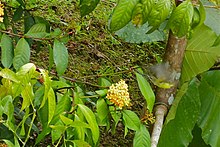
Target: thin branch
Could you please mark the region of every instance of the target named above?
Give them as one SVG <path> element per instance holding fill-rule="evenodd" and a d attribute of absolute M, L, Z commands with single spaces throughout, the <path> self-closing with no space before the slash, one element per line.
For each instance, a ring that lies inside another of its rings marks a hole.
<path fill-rule="evenodd" d="M 31 37 L 23 35 L 21 35 L 10 32 L 2 30 L 0 30 L 0 32 L 7 34 L 10 36 L 14 37 L 14 36 L 22 38 L 28 38 L 33 39 L 37 41 L 51 40 L 51 38 L 43 38 Z"/>

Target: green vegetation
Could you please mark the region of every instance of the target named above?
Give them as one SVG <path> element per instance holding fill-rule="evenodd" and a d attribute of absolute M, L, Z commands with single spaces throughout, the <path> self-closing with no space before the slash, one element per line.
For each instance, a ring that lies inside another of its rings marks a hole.
<path fill-rule="evenodd" d="M 220 54 L 219 30 L 217 26 L 219 19 L 210 23 L 211 18 L 220 15 L 218 8 L 218 0 L 215 4 L 205 1 L 193 4 L 190 0 L 185 1 L 177 6 L 173 1 L 165 0 L 154 1 L 134 0 L 104 1 L 94 0 L 66 1 L 48 0 L 3 0 L 0 5 L 0 39 L 1 53 L 0 76 L 0 145 L 18 146 L 132 146 L 136 147 L 152 145 L 150 128 L 156 120 L 152 113 L 154 108 L 156 99 L 155 88 L 168 89 L 177 86 L 176 81 L 180 82 L 177 93 L 172 96 L 175 100 L 166 118 L 158 146 L 186 146 L 195 144 L 216 147 L 220 145 L 219 139 L 220 135 L 218 122 L 219 118 L 219 88 L 220 76 L 218 70 L 208 71 L 212 67 L 219 68 L 215 64 Z M 170 29 L 176 38 L 187 38 L 188 42 L 184 56 L 182 72 L 171 69 L 170 63 L 166 64 L 162 59 Z M 170 98 L 168 108 L 172 103 Z M 202 140 L 201 144 L 196 140 Z M 150 65 L 152 70 L 150 74 Z"/>

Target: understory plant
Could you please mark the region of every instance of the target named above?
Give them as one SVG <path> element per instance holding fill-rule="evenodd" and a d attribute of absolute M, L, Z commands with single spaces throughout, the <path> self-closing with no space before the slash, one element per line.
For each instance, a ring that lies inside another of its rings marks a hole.
<path fill-rule="evenodd" d="M 68 66 L 68 50 L 65 44 L 69 39 L 69 34 L 62 31 L 58 28 L 52 28 L 47 20 L 39 16 L 35 16 L 31 13 L 35 8 L 34 1 L 27 2 L 22 0 L 10 1 L 6 0 L 0 3 L 0 12 L 1 64 L 0 75 L 1 79 L 0 86 L 0 143 L 4 143 L 10 146 L 37 146 L 42 143 L 49 140 L 48 144 L 56 146 L 99 146 L 100 136 L 100 127 L 104 127 L 114 135 L 119 122 L 123 124 L 125 137 L 130 129 L 134 133 L 133 146 L 169 146 L 173 147 L 184 146 L 210 146 L 215 147 L 220 146 L 220 129 L 218 124 L 220 117 L 218 107 L 220 103 L 220 89 L 219 85 L 220 79 L 220 73 L 218 69 L 218 60 L 220 53 L 220 30 L 219 26 L 220 20 L 219 1 L 214 1 L 214 4 L 207 1 L 190 1 L 150 0 L 118 0 L 109 21 L 109 30 L 130 43 L 141 43 L 157 41 L 168 41 L 163 61 L 147 69 L 142 69 L 138 66 L 129 70 L 130 73 L 134 73 L 140 90 L 146 104 L 144 115 L 140 118 L 130 107 L 132 103 L 126 82 L 122 79 L 115 83 L 103 76 L 98 78 L 97 90 L 86 90 L 79 81 L 63 76 Z M 40 49 L 41 45 L 47 47 L 48 51 L 49 69 L 43 69 L 30 62 L 32 48 Z M 82 17 L 90 14 L 100 2 L 99 0 L 80 0 L 79 6 Z M 149 124 L 155 122 L 153 132 L 149 132 Z M 150 82 L 159 88 L 155 91 L 151 88 Z M 153 77 L 145 70 L 153 72 Z M 52 69 L 55 63 L 54 72 Z"/>

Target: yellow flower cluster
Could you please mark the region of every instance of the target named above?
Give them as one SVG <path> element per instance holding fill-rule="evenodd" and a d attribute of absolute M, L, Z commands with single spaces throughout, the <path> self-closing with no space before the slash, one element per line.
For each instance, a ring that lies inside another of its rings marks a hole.
<path fill-rule="evenodd" d="M 2 5 L 0 1 L 0 22 L 3 22 L 4 11 L 3 7 L 4 9 L 3 3 Z"/>
<path fill-rule="evenodd" d="M 128 90 L 128 86 L 125 82 L 124 80 L 120 80 L 118 83 L 114 84 L 111 85 L 108 91 L 106 98 L 115 105 L 117 106 L 121 109 L 125 106 L 130 106 L 130 100 Z"/>

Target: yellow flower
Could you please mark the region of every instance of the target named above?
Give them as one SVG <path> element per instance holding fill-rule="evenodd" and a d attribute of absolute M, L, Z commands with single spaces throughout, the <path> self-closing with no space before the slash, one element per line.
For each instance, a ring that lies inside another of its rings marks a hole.
<path fill-rule="evenodd" d="M 150 110 L 147 110 L 143 117 L 142 116 L 141 121 L 146 123 L 147 124 L 153 124 L 155 121 L 155 117 L 152 112 L 151 114 L 149 111 Z"/>
<path fill-rule="evenodd" d="M 130 106 L 130 100 L 128 90 L 128 86 L 125 82 L 124 80 L 120 80 L 118 83 L 114 84 L 111 85 L 108 91 L 106 98 L 115 105 L 117 106 L 121 109 L 125 106 Z"/>
<path fill-rule="evenodd" d="M 0 1 L 0 22 L 3 22 L 4 11 L 3 7 L 4 9 L 3 3 L 2 5 Z"/>

